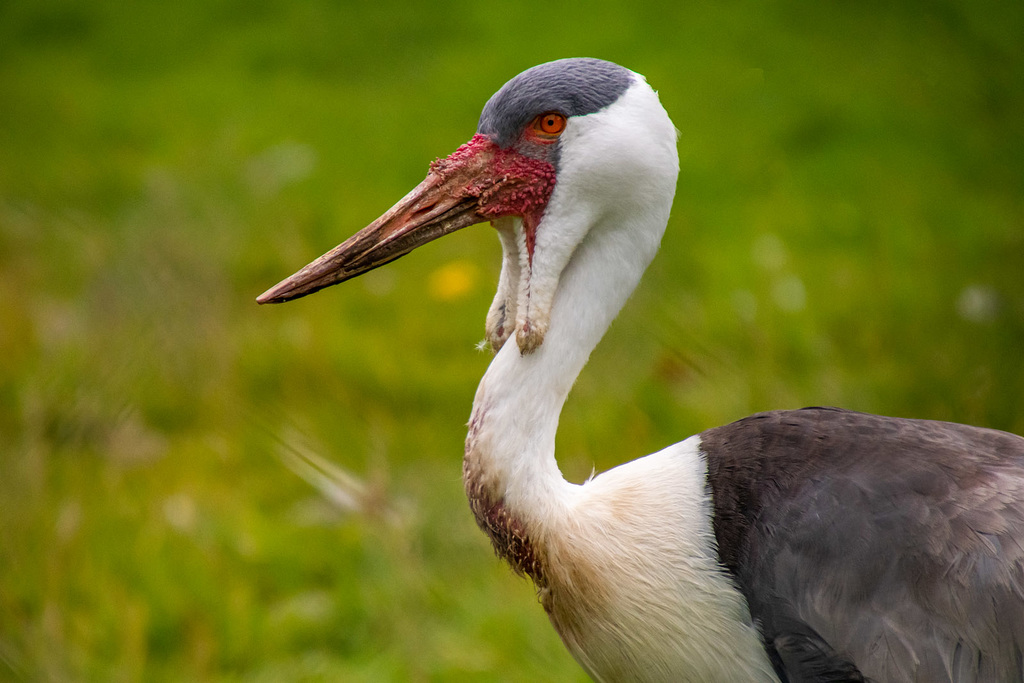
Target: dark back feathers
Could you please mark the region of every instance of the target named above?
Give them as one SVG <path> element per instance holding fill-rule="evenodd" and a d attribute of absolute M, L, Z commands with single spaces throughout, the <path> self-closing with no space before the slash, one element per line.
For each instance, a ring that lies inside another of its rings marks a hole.
<path fill-rule="evenodd" d="M 714 500 L 714 529 L 722 561 L 747 598 L 777 670 L 785 681 L 858 681 L 860 677 L 881 682 L 964 683 L 1024 681 L 1021 665 L 1024 642 L 1024 438 L 1003 432 L 949 423 L 883 417 L 827 408 L 762 413 L 703 433 L 702 446 L 708 460 L 709 484 Z"/>

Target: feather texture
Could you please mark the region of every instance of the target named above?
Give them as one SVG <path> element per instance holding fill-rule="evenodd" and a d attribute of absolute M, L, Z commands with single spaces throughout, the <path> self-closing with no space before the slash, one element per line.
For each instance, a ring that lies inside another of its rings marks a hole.
<path fill-rule="evenodd" d="M 1021 682 L 1024 633 L 1024 438 L 1007 433 L 957 424 L 890 418 L 834 409 L 818 408 L 760 414 L 702 433 L 702 448 L 709 459 L 709 482 L 714 496 L 715 530 L 723 562 L 736 577 L 778 666 L 792 680 L 860 680 L 803 673 L 821 668 L 844 671 L 852 664 L 871 680 L 931 683 Z"/>

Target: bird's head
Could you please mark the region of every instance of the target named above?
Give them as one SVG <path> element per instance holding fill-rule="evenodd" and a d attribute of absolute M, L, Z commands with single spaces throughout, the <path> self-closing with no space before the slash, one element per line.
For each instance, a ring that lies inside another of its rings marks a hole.
<path fill-rule="evenodd" d="M 486 337 L 496 351 L 514 333 L 521 353 L 530 353 L 541 344 L 548 327 L 551 307 L 564 269 L 589 233 L 623 226 L 623 258 L 639 262 L 641 272 L 655 252 L 668 217 L 678 171 L 675 130 L 652 89 L 641 76 L 615 64 L 597 59 L 564 59 L 535 66 L 510 80 L 485 104 L 476 134 L 449 156 L 432 162 L 427 178 L 378 219 L 329 252 L 258 297 L 258 303 L 276 303 L 298 298 L 379 267 L 434 239 L 476 223 L 492 222 L 502 241 L 504 257 L 497 295 L 487 318 Z"/>

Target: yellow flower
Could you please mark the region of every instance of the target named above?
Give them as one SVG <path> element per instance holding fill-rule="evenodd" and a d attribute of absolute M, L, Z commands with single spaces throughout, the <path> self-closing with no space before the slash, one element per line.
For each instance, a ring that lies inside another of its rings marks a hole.
<path fill-rule="evenodd" d="M 437 300 L 444 301 L 451 301 L 465 297 L 476 283 L 478 271 L 476 266 L 468 260 L 457 260 L 446 264 L 432 272 L 429 278 L 429 290 L 432 297 Z"/>

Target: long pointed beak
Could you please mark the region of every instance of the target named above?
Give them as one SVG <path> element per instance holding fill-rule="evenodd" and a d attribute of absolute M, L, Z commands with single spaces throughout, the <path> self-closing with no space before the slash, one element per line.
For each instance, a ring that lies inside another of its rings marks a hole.
<path fill-rule="evenodd" d="M 465 193 L 465 188 L 458 175 L 446 177 L 432 170 L 428 177 L 379 218 L 341 244 L 257 297 L 258 304 L 279 303 L 299 298 L 352 278 L 397 259 L 423 244 L 465 227 L 488 220 L 478 212 L 478 198 Z"/>
<path fill-rule="evenodd" d="M 421 245 L 467 226 L 509 215 L 523 216 L 531 227 L 526 241 L 532 248 L 533 230 L 540 219 L 555 184 L 555 169 L 550 163 L 526 157 L 510 149 L 501 149 L 484 135 L 478 134 L 448 157 L 432 162 L 427 178 L 378 219 L 332 250 L 259 296 L 257 303 L 279 303 L 298 298 L 354 277 L 399 258 Z"/>

